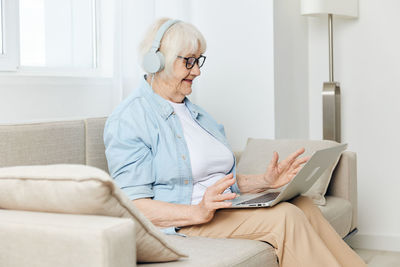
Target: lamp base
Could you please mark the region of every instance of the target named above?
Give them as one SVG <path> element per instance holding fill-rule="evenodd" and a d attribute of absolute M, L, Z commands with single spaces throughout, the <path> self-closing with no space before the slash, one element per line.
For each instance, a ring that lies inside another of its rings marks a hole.
<path fill-rule="evenodd" d="M 322 97 L 323 99 L 323 140 L 331 140 L 336 141 L 340 143 L 341 141 L 341 111 L 340 88 L 340 84 L 337 82 L 324 82 L 323 85 Z"/>

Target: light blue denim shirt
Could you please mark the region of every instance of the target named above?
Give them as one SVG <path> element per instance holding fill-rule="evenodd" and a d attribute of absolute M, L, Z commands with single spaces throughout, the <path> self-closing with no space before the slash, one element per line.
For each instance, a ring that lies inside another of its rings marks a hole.
<path fill-rule="evenodd" d="M 144 78 L 139 87 L 113 111 L 106 123 L 104 131 L 104 140 L 109 171 L 116 183 L 126 194 L 132 200 L 143 198 L 149 198 L 166 202 L 190 205 L 193 186 L 192 173 L 188 149 L 183 135 L 183 131 L 178 117 L 174 112 L 173 107 L 164 99 L 155 93 Z M 223 126 L 215 121 L 208 113 L 185 98 L 184 102 L 194 119 L 199 125 L 231 150 L 225 135 Z M 175 234 L 175 227 L 164 229 L 165 233 Z M 231 188 L 232 192 L 240 193 L 236 182 Z M 236 160 L 230 171 L 235 175 Z"/>

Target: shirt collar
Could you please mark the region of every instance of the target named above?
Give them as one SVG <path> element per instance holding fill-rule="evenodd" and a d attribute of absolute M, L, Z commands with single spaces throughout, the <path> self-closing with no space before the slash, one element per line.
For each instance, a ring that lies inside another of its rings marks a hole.
<path fill-rule="evenodd" d="M 152 106 L 165 120 L 169 118 L 174 112 L 174 110 L 172 106 L 168 103 L 168 101 L 163 98 L 159 95 L 155 93 L 149 84 L 146 80 L 146 76 L 145 75 L 141 82 L 141 84 L 139 88 L 140 91 L 149 102 Z M 186 106 L 189 110 L 192 115 L 193 119 L 198 117 L 200 113 L 197 107 L 186 97 L 185 96 L 184 102 Z"/>
<path fill-rule="evenodd" d="M 197 116 L 198 118 L 199 114 L 201 114 L 197 107 L 198 106 L 196 106 L 186 97 L 185 96 L 184 102 L 187 107 L 192 115 L 193 118 L 197 119 Z"/>

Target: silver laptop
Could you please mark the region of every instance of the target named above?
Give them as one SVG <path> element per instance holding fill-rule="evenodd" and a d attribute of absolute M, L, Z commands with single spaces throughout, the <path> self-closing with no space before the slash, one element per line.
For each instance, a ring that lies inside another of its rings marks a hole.
<path fill-rule="evenodd" d="M 324 172 L 327 169 L 332 165 L 347 147 L 347 144 L 341 144 L 337 146 L 325 149 L 315 151 L 310 158 L 297 174 L 284 188 L 281 192 L 276 192 L 252 194 L 245 194 L 237 196 L 234 200 L 226 200 L 232 202 L 232 206 L 228 208 L 239 208 L 262 207 L 271 207 L 283 201 L 289 200 L 308 191 L 317 180 Z"/>

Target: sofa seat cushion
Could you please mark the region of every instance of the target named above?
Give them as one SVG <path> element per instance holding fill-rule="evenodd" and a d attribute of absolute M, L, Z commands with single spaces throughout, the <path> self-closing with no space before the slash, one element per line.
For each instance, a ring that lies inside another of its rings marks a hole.
<path fill-rule="evenodd" d="M 218 239 L 199 237 L 168 236 L 168 241 L 180 250 L 186 253 L 190 257 L 181 259 L 179 261 L 164 263 L 161 265 L 166 267 L 179 266 L 203 267 L 222 266 L 244 266 L 248 267 L 255 266 L 259 266 L 278 267 L 277 257 L 274 248 L 267 243 L 259 241 L 236 239 Z M 160 266 L 156 264 L 139 264 L 138 266 L 146 267 L 155 266 Z"/>
<path fill-rule="evenodd" d="M 319 206 L 320 209 L 325 217 L 330 223 L 340 236 L 343 237 L 347 235 L 351 229 L 352 217 L 352 208 L 351 203 L 347 200 L 342 198 L 331 196 L 325 196 L 326 200 L 326 206 Z"/>
<path fill-rule="evenodd" d="M 129 218 L 135 221 L 136 227 L 136 238 L 137 260 L 143 262 L 152 262 L 171 261 L 185 255 L 181 253 L 167 242 L 164 235 L 140 212 L 136 208 L 123 192 L 114 184 L 112 179 L 108 174 L 101 170 L 90 166 L 61 164 L 57 165 L 24 166 L 0 168 L 0 209 L 5 209 L 72 214 L 98 215 Z"/>

